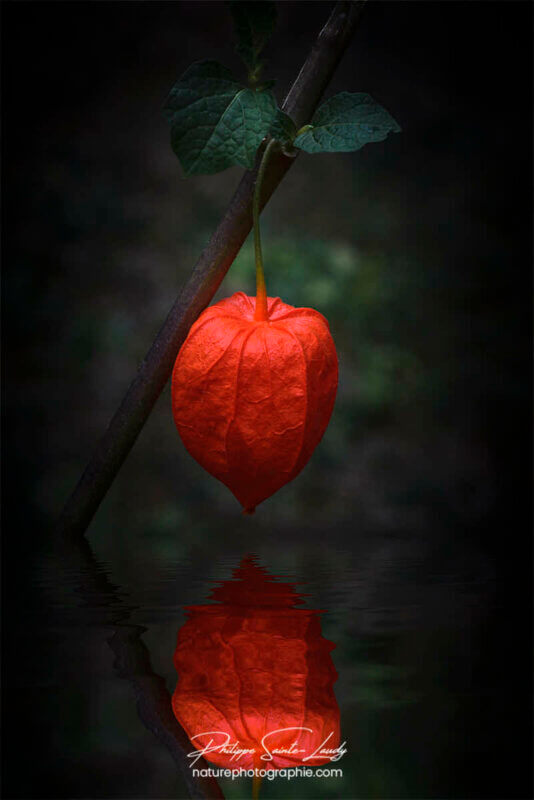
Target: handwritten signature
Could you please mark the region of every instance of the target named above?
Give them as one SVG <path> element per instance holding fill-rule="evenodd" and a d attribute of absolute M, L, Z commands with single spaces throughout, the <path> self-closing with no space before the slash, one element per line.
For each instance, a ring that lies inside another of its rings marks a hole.
<path fill-rule="evenodd" d="M 186 755 L 191 759 L 191 768 L 202 757 L 214 752 L 223 753 L 231 756 L 230 761 L 239 761 L 243 756 L 256 754 L 257 748 L 242 748 L 238 740 L 231 742 L 230 734 L 220 731 L 208 731 L 190 737 L 192 741 L 204 736 L 222 736 L 223 740 L 218 742 L 211 738 L 207 745 L 201 749 L 196 749 Z M 275 730 L 265 734 L 260 743 L 261 747 L 260 760 L 267 762 L 272 761 L 275 755 L 295 756 L 304 754 L 306 750 L 298 747 L 298 738 L 288 747 L 270 748 L 270 737 L 290 731 L 306 732 L 313 733 L 312 729 L 305 727 L 288 727 Z M 301 758 L 302 763 L 309 762 L 318 759 L 327 759 L 331 762 L 337 762 L 347 753 L 346 742 L 335 748 L 325 747 L 335 733 L 331 732 L 312 753 Z"/>

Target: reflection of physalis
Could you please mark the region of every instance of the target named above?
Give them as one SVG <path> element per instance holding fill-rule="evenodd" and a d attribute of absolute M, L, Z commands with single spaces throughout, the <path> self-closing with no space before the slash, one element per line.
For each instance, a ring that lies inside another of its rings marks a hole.
<path fill-rule="evenodd" d="M 292 584 L 277 581 L 248 556 L 235 571 L 233 580 L 225 581 L 211 592 L 216 604 L 188 606 L 188 618 L 179 632 L 174 661 L 179 677 L 172 701 L 175 715 L 197 749 L 208 760 L 221 767 L 237 769 L 263 768 L 273 770 L 298 766 L 314 766 L 335 760 L 340 743 L 339 710 L 333 688 L 337 675 L 329 652 L 335 647 L 322 636 L 318 612 L 294 607 L 301 601 Z"/>

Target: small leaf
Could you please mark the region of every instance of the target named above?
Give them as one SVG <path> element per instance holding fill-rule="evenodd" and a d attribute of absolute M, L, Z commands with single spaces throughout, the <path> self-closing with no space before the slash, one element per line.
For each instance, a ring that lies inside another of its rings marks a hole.
<path fill-rule="evenodd" d="M 276 20 L 276 7 L 274 2 L 239 0 L 230 2 L 230 6 L 239 42 L 235 49 L 251 73 L 259 72 L 261 65 L 258 59 L 260 54 L 275 28 Z"/>
<path fill-rule="evenodd" d="M 290 117 L 278 108 L 277 108 L 275 117 L 274 118 L 270 129 L 270 133 L 273 138 L 285 144 L 291 144 L 297 132 L 296 126 Z"/>
<path fill-rule="evenodd" d="M 276 111 L 276 102 L 271 92 L 246 89 L 235 80 L 229 70 L 213 60 L 192 64 L 170 92 L 163 110 L 171 125 L 171 144 L 186 174 L 211 174 L 236 164 L 251 169 L 254 165 L 256 152 L 262 140 L 268 133 Z"/>
<path fill-rule="evenodd" d="M 309 153 L 326 152 L 342 152 L 358 150 L 366 144 L 384 140 L 390 132 L 400 132 L 401 128 L 389 113 L 367 94 L 342 92 L 326 101 L 315 113 L 311 123 L 294 141 L 295 146 Z"/>

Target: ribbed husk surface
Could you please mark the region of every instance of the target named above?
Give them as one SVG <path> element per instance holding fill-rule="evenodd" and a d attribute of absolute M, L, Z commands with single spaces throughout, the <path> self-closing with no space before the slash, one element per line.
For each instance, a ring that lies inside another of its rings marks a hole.
<path fill-rule="evenodd" d="M 330 653 L 334 645 L 322 636 L 318 611 L 294 607 L 300 601 L 291 584 L 276 582 L 250 559 L 245 559 L 235 574 L 237 580 L 224 582 L 213 594 L 218 604 L 188 607 L 188 619 L 179 632 L 174 660 L 179 678 L 172 700 L 175 715 L 197 749 L 218 748 L 205 753 L 205 758 L 221 767 L 250 769 L 256 767 L 279 769 L 297 765 L 315 766 L 329 762 L 331 755 L 324 754 L 309 758 L 324 747 L 333 751 L 340 745 L 340 714 L 333 688 L 337 675 Z M 221 747 L 226 742 L 226 753 Z"/>
<path fill-rule="evenodd" d="M 254 321 L 255 298 L 237 293 L 204 310 L 192 327 L 176 359 L 172 379 L 172 403 L 175 422 L 186 449 L 207 471 L 226 485 L 248 512 L 294 478 L 307 463 L 325 431 L 332 413 L 337 389 L 338 365 L 335 347 L 326 319 L 316 310 L 287 305 L 278 298 L 268 298 L 268 321 Z"/>

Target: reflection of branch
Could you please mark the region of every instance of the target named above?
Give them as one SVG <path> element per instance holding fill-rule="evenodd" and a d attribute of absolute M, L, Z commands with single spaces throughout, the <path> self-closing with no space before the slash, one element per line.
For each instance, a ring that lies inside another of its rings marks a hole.
<path fill-rule="evenodd" d="M 171 310 L 126 394 L 72 495 L 67 502 L 59 521 L 59 530 L 70 535 L 83 535 L 137 437 L 170 376 L 174 361 L 191 325 L 211 300 L 251 229 L 251 204 L 256 175 L 255 170 L 246 172 L 229 204 L 226 212 L 199 259 L 189 280 Z M 283 108 L 295 121 L 297 128 L 309 120 L 336 68 L 356 27 L 365 0 L 358 2 L 338 2 L 286 98 Z M 280 154 L 272 159 L 264 180 L 261 207 L 265 205 L 294 160 Z"/>
<path fill-rule="evenodd" d="M 76 541 L 60 537 L 58 556 L 62 563 L 79 577 L 79 593 L 87 604 L 94 608 L 102 608 L 102 622 L 106 625 L 112 624 L 115 630 L 108 642 L 115 655 L 114 665 L 118 675 L 132 683 L 136 698 L 138 714 L 143 724 L 166 746 L 185 780 L 190 798 L 215 799 L 225 798 L 215 778 L 194 778 L 187 754 L 193 750 L 190 740 L 172 713 L 171 698 L 163 679 L 155 674 L 151 665 L 149 651 L 141 638 L 144 628 L 127 622 L 132 609 L 122 602 L 117 587 L 111 583 L 108 576 L 96 560 L 87 539 L 83 537 Z M 203 769 L 208 766 L 202 757 L 197 763 L 197 768 Z"/>
<path fill-rule="evenodd" d="M 127 679 L 133 686 L 137 701 L 138 714 L 145 727 L 153 733 L 167 748 L 179 768 L 188 787 L 190 798 L 225 798 L 215 779 L 198 779 L 193 777 L 189 761 L 186 754 L 194 749 L 187 735 L 176 719 L 172 711 L 170 695 L 162 678 L 153 672 L 150 662 L 149 652 L 140 637 L 144 629 L 139 626 L 120 626 L 108 641 L 116 657 L 115 666 L 120 676 Z M 206 763 L 202 760 L 203 764 L 197 763 L 197 768 L 206 768 Z"/>

